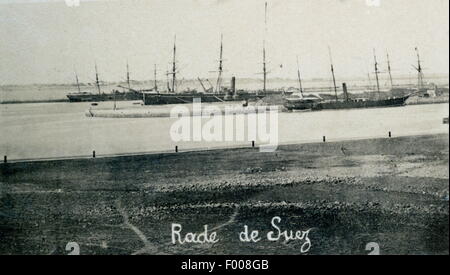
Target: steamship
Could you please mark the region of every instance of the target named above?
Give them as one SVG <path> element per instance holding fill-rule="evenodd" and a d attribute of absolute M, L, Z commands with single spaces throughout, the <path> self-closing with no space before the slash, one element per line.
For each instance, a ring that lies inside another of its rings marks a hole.
<path fill-rule="evenodd" d="M 194 99 L 199 99 L 203 102 L 207 103 L 237 101 L 256 101 L 270 95 L 285 95 L 285 92 L 276 90 L 253 92 L 241 90 L 236 90 L 235 77 L 233 77 L 231 81 L 231 88 L 221 88 L 219 92 L 212 92 L 212 89 L 209 89 L 204 92 L 199 92 L 195 90 L 190 90 L 177 93 L 160 93 L 156 91 L 142 92 L 142 98 L 145 105 L 181 104 L 192 103 Z"/>
<path fill-rule="evenodd" d="M 404 106 L 406 101 L 410 96 L 410 95 L 403 96 L 399 97 L 394 97 L 382 99 L 376 99 L 358 98 L 352 99 L 349 97 L 345 83 L 343 84 L 344 96 L 344 100 L 336 98 L 336 100 L 320 100 L 319 98 L 299 97 L 295 98 L 289 97 L 285 99 L 284 107 L 290 111 L 295 110 L 310 110 L 315 111 L 331 109 L 345 109 L 366 108 L 387 107 L 391 107 Z"/>
<path fill-rule="evenodd" d="M 378 64 L 376 55 L 374 50 L 375 72 L 378 97 L 377 99 L 363 98 L 350 98 L 346 83 L 342 83 L 343 93 L 343 100 L 338 98 L 333 62 L 331 56 L 331 49 L 330 52 L 331 70 L 334 86 L 335 96 L 335 100 L 324 100 L 320 98 L 308 98 L 303 96 L 300 77 L 300 73 L 298 73 L 300 85 L 300 95 L 293 97 L 289 97 L 285 98 L 284 107 L 288 110 L 311 110 L 344 109 L 364 108 L 389 107 L 404 106 L 407 99 L 413 94 L 411 93 L 396 97 L 382 98 L 380 93 L 379 74 Z M 420 59 L 419 60 L 418 70 L 419 74 L 419 83 L 423 77 L 421 72 Z M 392 86 L 393 88 L 393 83 L 391 74 L 389 60 L 388 63 L 388 68 Z M 418 91 L 419 93 L 421 89 L 420 84 L 419 84 Z M 390 93 L 393 94 L 392 88 Z"/>
<path fill-rule="evenodd" d="M 249 101 L 258 100 L 268 96 L 275 95 L 283 96 L 291 93 L 278 90 L 270 90 L 266 89 L 266 71 L 265 48 L 263 50 L 263 66 L 264 82 L 263 89 L 258 91 L 252 91 L 236 90 L 236 78 L 232 76 L 230 88 L 222 87 L 223 61 L 223 39 L 221 38 L 220 48 L 219 65 L 217 72 L 218 74 L 216 85 L 216 87 L 213 87 L 210 82 L 211 87 L 207 89 L 201 79 L 197 78 L 204 92 L 199 92 L 195 90 L 190 90 L 179 92 L 177 92 L 177 82 L 176 78 L 177 74 L 176 57 L 176 38 L 174 43 L 173 52 L 172 71 L 167 73 L 167 75 L 171 75 L 171 83 L 167 82 L 167 93 L 160 93 L 156 86 L 156 79 L 155 82 L 155 87 L 152 91 L 142 92 L 142 98 L 145 105 L 177 104 L 192 103 L 194 99 L 199 99 L 203 102 L 208 102 L 245 101 Z"/>

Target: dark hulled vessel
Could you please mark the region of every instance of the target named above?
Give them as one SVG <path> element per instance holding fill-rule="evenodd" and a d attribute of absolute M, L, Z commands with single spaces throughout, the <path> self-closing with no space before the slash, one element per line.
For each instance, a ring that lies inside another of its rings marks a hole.
<path fill-rule="evenodd" d="M 192 103 L 194 99 L 199 99 L 203 102 L 208 103 L 216 102 L 233 101 L 239 101 L 248 100 L 252 98 L 257 98 L 250 95 L 241 95 L 233 97 L 227 94 L 219 93 L 221 94 L 209 94 L 193 92 L 188 93 L 169 94 L 153 93 L 144 93 L 144 105 L 152 105 L 175 104 L 179 104 Z"/>
<path fill-rule="evenodd" d="M 263 50 L 263 63 L 264 85 L 262 91 L 250 91 L 236 90 L 236 78 L 232 76 L 231 83 L 231 87 L 229 88 L 222 87 L 223 67 L 223 37 L 221 37 L 219 63 L 216 87 L 211 86 L 208 90 L 199 77 L 198 79 L 204 92 L 199 92 L 195 90 L 190 90 L 179 92 L 177 92 L 177 81 L 176 77 L 178 73 L 176 62 L 176 37 L 173 49 L 172 71 L 167 73 L 167 75 L 171 75 L 171 83 L 167 82 L 167 93 L 160 93 L 156 88 L 151 92 L 143 92 L 142 97 L 145 105 L 181 104 L 192 103 L 195 99 L 199 99 L 203 102 L 210 103 L 216 102 L 239 101 L 247 101 L 258 100 L 270 95 L 286 95 L 285 91 L 269 90 L 266 89 L 266 69 L 265 46 Z"/>
<path fill-rule="evenodd" d="M 253 92 L 240 90 L 237 91 L 235 85 L 235 79 L 233 76 L 231 83 L 231 89 L 221 89 L 222 91 L 218 93 L 210 92 L 206 91 L 202 93 L 195 91 L 188 91 L 177 93 L 162 93 L 151 91 L 153 92 L 142 92 L 142 98 L 145 105 L 181 104 L 192 103 L 194 99 L 199 99 L 203 102 L 207 103 L 237 101 L 253 101 L 261 99 L 267 96 L 276 95 L 283 95 L 290 94 L 283 91 L 269 90 L 257 92 Z"/>
<path fill-rule="evenodd" d="M 345 83 L 343 84 L 344 92 L 344 100 L 330 100 L 324 101 L 301 99 L 295 100 L 291 100 L 287 99 L 283 105 L 289 110 L 310 110 L 317 111 L 321 110 L 340 109 L 372 108 L 381 107 L 391 107 L 404 106 L 406 101 L 410 96 L 410 95 L 380 99 L 371 99 L 363 98 L 351 99 L 348 95 Z"/>
<path fill-rule="evenodd" d="M 344 101 L 332 102 L 321 102 L 313 106 L 313 110 L 339 109 L 367 108 L 386 107 L 391 107 L 404 106 L 406 101 L 410 96 L 406 96 L 404 97 L 396 98 L 392 98 L 377 100 L 364 99 Z"/>
<path fill-rule="evenodd" d="M 135 91 L 123 92 L 118 91 L 114 91 L 111 93 L 99 93 L 99 94 L 83 92 L 75 93 L 68 94 L 67 97 L 70 102 L 90 102 L 113 101 L 127 101 L 142 100 L 142 92 Z"/>
<path fill-rule="evenodd" d="M 190 93 L 167 94 L 157 93 L 144 93 L 143 96 L 144 104 L 147 105 L 178 104 L 192 103 L 194 99 L 199 99 L 203 102 L 208 103 L 220 102 L 237 101 L 249 101 L 258 100 L 270 95 L 277 94 L 279 96 L 280 92 L 269 93 L 263 94 L 259 94 L 247 92 L 240 93 L 233 95 L 228 93 L 224 93 L 214 94 L 192 92 Z"/>
<path fill-rule="evenodd" d="M 383 107 L 390 107 L 403 106 L 409 97 L 409 95 L 406 96 L 375 100 L 362 98 L 360 99 L 350 99 L 342 101 L 319 101 L 319 102 L 312 100 L 299 100 L 295 101 L 291 100 L 289 101 L 287 100 L 284 105 L 288 110 L 315 110 L 340 109 L 368 108 Z"/>
<path fill-rule="evenodd" d="M 284 105 L 288 110 L 318 110 L 341 109 L 372 108 L 381 107 L 393 107 L 405 105 L 406 100 L 410 97 L 410 93 L 405 95 L 406 90 L 402 89 L 397 91 L 393 91 L 393 84 L 390 70 L 389 55 L 388 58 L 388 68 L 392 86 L 391 91 L 391 95 L 395 95 L 393 96 L 384 98 L 381 96 L 379 80 L 378 76 L 379 72 L 377 58 L 374 49 L 374 64 L 377 87 L 377 99 L 365 98 L 360 98 L 352 99 L 348 92 L 346 83 L 343 83 L 343 95 L 344 99 L 342 100 L 338 97 L 333 64 L 330 50 L 331 70 L 333 79 L 335 95 L 335 100 L 309 100 L 302 97 L 296 99 L 286 98 Z M 400 96 L 394 96 L 400 93 Z"/>
<path fill-rule="evenodd" d="M 113 101 L 127 101 L 142 100 L 142 91 L 135 90 L 131 88 L 130 83 L 130 77 L 129 68 L 127 62 L 127 81 L 128 87 L 124 88 L 128 91 L 121 92 L 117 90 L 114 90 L 110 93 L 105 93 L 101 91 L 100 83 L 98 74 L 97 65 L 95 65 L 95 74 L 96 76 L 95 85 L 97 89 L 97 93 L 89 92 L 81 92 L 80 86 L 77 74 L 75 74 L 76 78 L 76 84 L 78 89 L 78 93 L 70 93 L 66 95 L 70 102 L 90 102 Z"/>

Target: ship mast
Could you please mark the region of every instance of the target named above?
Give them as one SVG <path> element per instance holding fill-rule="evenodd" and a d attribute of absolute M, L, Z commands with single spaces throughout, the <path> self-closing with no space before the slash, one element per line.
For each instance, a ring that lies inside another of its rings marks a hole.
<path fill-rule="evenodd" d="M 421 63 L 419 52 L 418 48 L 416 46 L 415 50 L 417 55 L 417 63 L 418 61 L 417 67 L 415 67 L 418 73 L 418 90 L 421 90 L 423 87 L 423 73 Z"/>
<path fill-rule="evenodd" d="M 333 61 L 331 52 L 331 48 L 329 47 L 328 47 L 330 62 L 331 66 L 331 70 L 333 82 L 335 94 L 335 100 L 338 101 L 338 97 L 337 90 L 335 74 L 334 69 Z"/>
<path fill-rule="evenodd" d="M 303 97 L 303 91 L 301 77 L 299 64 L 298 55 L 297 57 L 297 71 L 299 84 L 299 88 L 301 96 Z"/>
<path fill-rule="evenodd" d="M 79 83 L 79 79 L 76 71 L 75 70 L 76 85 L 77 85 L 78 93 L 81 93 L 80 84 Z"/>
<path fill-rule="evenodd" d="M 166 71 L 166 80 L 167 90 L 169 94 L 171 91 L 169 77 L 169 69 L 167 64 Z"/>
<path fill-rule="evenodd" d="M 127 72 L 126 77 L 128 88 L 130 91 L 131 89 L 130 81 L 130 77 L 129 66 L 128 61 L 127 60 L 126 67 Z"/>
<path fill-rule="evenodd" d="M 379 96 L 380 96 L 380 92 L 379 77 L 378 63 L 377 61 L 375 49 L 373 49 L 374 59 L 375 74 L 376 78 L 377 90 Z"/>
<path fill-rule="evenodd" d="M 267 73 L 266 64 L 266 55 L 265 42 L 264 40 L 263 51 L 263 94 L 267 93 L 266 92 Z"/>
<path fill-rule="evenodd" d="M 101 90 L 100 85 L 98 73 L 97 65 L 95 62 L 95 66 L 96 80 L 96 84 L 98 91 L 99 94 L 101 94 Z"/>
<path fill-rule="evenodd" d="M 176 91 L 176 37 L 175 35 L 174 43 L 173 54 L 172 71 L 172 92 L 175 93 Z"/>
<path fill-rule="evenodd" d="M 219 66 L 218 72 L 218 76 L 216 86 L 216 93 L 220 93 L 221 89 L 222 78 L 223 68 L 223 35 L 221 35 L 220 53 Z"/>
<path fill-rule="evenodd" d="M 157 66 L 158 65 L 154 64 L 154 90 L 156 91 L 158 90 L 157 81 Z"/>
<path fill-rule="evenodd" d="M 391 88 L 392 90 L 394 87 L 394 85 L 391 71 L 391 67 L 390 62 L 389 54 L 387 51 L 387 66 L 390 80 Z"/>
<path fill-rule="evenodd" d="M 264 31 L 263 48 L 263 91 L 264 95 L 266 93 L 267 81 L 267 76 L 266 59 L 266 49 L 265 45 L 267 32 L 267 11 L 268 5 L 266 1 L 265 3 L 265 27 Z M 257 94 L 258 96 L 258 91 Z"/>

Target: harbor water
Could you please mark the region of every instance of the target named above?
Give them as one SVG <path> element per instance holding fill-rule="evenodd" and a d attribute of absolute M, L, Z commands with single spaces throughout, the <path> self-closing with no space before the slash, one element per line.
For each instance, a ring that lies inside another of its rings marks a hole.
<path fill-rule="evenodd" d="M 29 103 L 24 104 L 0 104 L 0 154 L 6 156 L 11 160 L 91 156 L 95 149 L 97 156 L 120 154 L 172 151 L 178 145 L 179 151 L 252 145 L 249 140 L 241 141 L 190 141 L 176 142 L 171 138 L 170 129 L 177 119 L 168 117 L 144 118 L 98 118 L 85 116 L 85 111 L 92 107 L 90 103 Z M 425 134 L 448 133 L 448 124 L 443 123 L 444 117 L 448 117 L 449 103 L 385 108 L 342 110 L 334 110 L 311 112 L 278 113 L 278 144 L 317 142 L 321 142 L 325 135 L 327 141 L 381 137 L 387 137 L 390 131 L 393 137 Z M 133 108 L 139 102 L 119 102 L 118 108 Z M 101 102 L 97 108 L 112 108 L 113 102 Z M 162 110 L 175 106 L 154 106 Z M 257 140 L 257 145 L 261 143 Z"/>

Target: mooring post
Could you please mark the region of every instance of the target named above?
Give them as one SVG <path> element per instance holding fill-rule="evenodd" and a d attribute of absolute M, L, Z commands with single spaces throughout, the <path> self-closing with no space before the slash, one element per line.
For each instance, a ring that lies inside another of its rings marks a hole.
<path fill-rule="evenodd" d="M 255 141 L 252 141 L 252 148 L 255 148 Z"/>
<path fill-rule="evenodd" d="M 390 130 L 388 134 L 389 138 L 393 137 L 392 136 L 391 132 Z"/>
<path fill-rule="evenodd" d="M 177 154 L 178 150 L 178 146 L 175 146 L 175 151 Z"/>
<path fill-rule="evenodd" d="M 323 142 L 326 142 L 326 136 L 323 136 Z"/>
<path fill-rule="evenodd" d="M 93 158 L 96 158 L 96 154 L 95 149 L 92 154 Z"/>
<path fill-rule="evenodd" d="M 5 154 L 4 159 L 4 163 L 7 163 L 7 156 Z"/>

